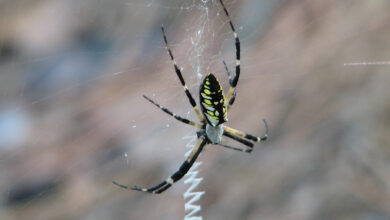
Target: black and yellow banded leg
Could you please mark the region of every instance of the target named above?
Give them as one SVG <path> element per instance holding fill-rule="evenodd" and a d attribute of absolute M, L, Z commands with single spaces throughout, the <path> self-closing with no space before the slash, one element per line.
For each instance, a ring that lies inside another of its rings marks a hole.
<path fill-rule="evenodd" d="M 232 86 L 233 79 L 232 78 L 231 74 L 225 61 L 223 59 L 223 62 L 225 69 L 227 73 L 230 86 Z M 236 91 L 234 91 L 232 97 L 231 96 L 230 100 L 226 100 L 228 101 L 227 106 L 228 110 L 232 104 L 233 106 L 233 104 L 235 100 L 236 95 Z"/>
<path fill-rule="evenodd" d="M 224 127 L 224 134 L 226 133 L 230 134 L 229 133 L 240 137 L 243 138 L 257 142 L 263 141 L 267 140 L 269 131 L 267 122 L 266 122 L 264 118 L 263 121 L 264 122 L 266 131 L 265 130 L 265 135 L 261 137 L 258 137 L 244 132 L 231 128 L 227 126 Z"/>
<path fill-rule="evenodd" d="M 247 146 L 251 149 L 253 149 L 254 144 L 251 142 L 247 140 L 233 134 L 228 132 L 225 130 L 224 129 L 223 135 L 228 137 L 243 144 Z"/>
<path fill-rule="evenodd" d="M 142 188 L 137 186 L 129 187 L 125 185 L 120 184 L 114 181 L 112 182 L 116 185 L 122 188 L 126 189 L 130 189 L 138 191 L 146 192 L 150 193 L 157 194 L 161 193 L 168 189 L 174 183 L 181 179 L 189 170 L 190 169 L 208 141 L 203 136 L 199 138 L 197 143 L 189 156 L 184 162 L 181 166 L 178 171 L 177 171 L 172 175 L 168 178 L 159 184 L 155 186 L 148 188 Z"/>
<path fill-rule="evenodd" d="M 194 109 L 196 114 L 201 122 L 204 122 L 204 118 L 201 114 L 198 107 L 197 107 L 196 103 L 189 90 L 185 82 L 181 72 L 177 65 L 176 60 L 175 60 L 171 50 L 170 50 L 165 32 L 163 25 L 161 28 L 165 44 L 169 55 L 174 65 L 174 68 L 177 75 L 189 100 L 190 102 L 190 103 Z"/>
<path fill-rule="evenodd" d="M 222 6 L 227 17 L 228 17 L 230 26 L 234 36 L 235 41 L 236 53 L 236 62 L 235 77 L 232 79 L 231 86 L 228 92 L 226 100 L 226 106 L 228 104 L 235 93 L 235 89 L 237 85 L 239 79 L 240 73 L 240 43 L 238 35 L 231 20 L 230 16 L 222 0 L 220 0 L 220 2 Z"/>
<path fill-rule="evenodd" d="M 184 123 L 198 128 L 202 128 L 202 125 L 196 123 L 187 119 L 177 115 L 168 109 L 155 102 L 146 96 L 144 94 L 143 97 L 153 104 L 159 108 L 163 111 L 170 115 L 176 119 Z"/>

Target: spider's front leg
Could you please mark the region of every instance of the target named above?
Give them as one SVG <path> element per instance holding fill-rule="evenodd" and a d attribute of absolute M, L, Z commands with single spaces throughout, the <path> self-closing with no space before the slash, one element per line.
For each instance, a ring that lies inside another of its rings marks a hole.
<path fill-rule="evenodd" d="M 197 143 L 188 157 L 181 166 L 178 171 L 177 171 L 172 175 L 168 178 L 159 184 L 155 186 L 148 188 L 143 188 L 136 186 L 131 187 L 117 183 L 117 182 L 113 181 L 114 184 L 122 188 L 126 189 L 130 189 L 138 191 L 147 192 L 155 194 L 158 194 L 163 192 L 169 188 L 174 183 L 181 179 L 189 170 L 192 166 L 204 147 L 208 142 L 207 138 L 200 136 Z"/>
<path fill-rule="evenodd" d="M 188 98 L 190 103 L 198 117 L 201 122 L 204 122 L 205 120 L 200 112 L 198 107 L 187 86 L 185 82 L 180 69 L 177 64 L 172 52 L 169 46 L 165 32 L 165 30 L 163 26 L 161 28 L 163 36 L 164 41 L 169 55 L 174 65 L 174 68 L 177 75 L 182 85 L 186 95 Z"/>
<path fill-rule="evenodd" d="M 223 8 L 225 13 L 228 18 L 231 30 L 232 30 L 235 41 L 236 53 L 236 57 L 235 74 L 234 78 L 232 78 L 229 82 L 231 86 L 228 92 L 225 105 L 227 105 L 229 109 L 230 107 L 233 103 L 235 98 L 235 89 L 237 85 L 239 79 L 240 73 L 240 41 L 238 35 L 232 22 L 229 14 L 222 0 L 220 0 L 220 2 Z M 225 68 L 227 67 L 225 63 Z M 227 71 L 228 73 L 229 75 L 229 71 Z"/>

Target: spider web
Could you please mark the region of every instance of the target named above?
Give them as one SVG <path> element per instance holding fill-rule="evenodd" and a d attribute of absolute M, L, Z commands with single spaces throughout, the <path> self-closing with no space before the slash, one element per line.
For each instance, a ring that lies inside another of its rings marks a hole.
<path fill-rule="evenodd" d="M 184 178 L 159 197 L 120 189 L 111 184 L 112 179 L 127 185 L 151 186 L 171 175 L 183 161 L 196 129 L 178 122 L 142 98 L 144 94 L 181 116 L 198 121 L 174 71 L 161 37 L 160 26 L 164 25 L 170 46 L 191 92 L 197 102 L 199 83 L 206 73 L 213 72 L 227 90 L 229 83 L 221 60 L 227 61 L 230 70 L 234 73 L 235 51 L 232 33 L 218 0 L 83 0 L 2 0 L 0 4 L 0 219 L 180 219 L 189 214 L 183 209 L 184 202 L 182 195 L 189 187 Z M 270 142 L 257 147 L 250 156 L 211 147 L 199 159 L 204 162 L 198 169 L 204 179 L 198 190 L 207 192 L 200 202 L 204 211 L 197 214 L 212 219 L 318 219 L 324 216 L 363 218 L 389 219 L 389 189 L 388 112 L 389 56 L 387 2 L 383 1 L 358 1 L 354 0 L 324 1 L 224 0 L 241 40 L 242 70 L 235 104 L 229 111 L 229 126 L 257 135 L 262 133 L 261 118 L 266 118 L 270 126 Z M 189 180 L 200 183 L 198 170 L 191 170 Z"/>

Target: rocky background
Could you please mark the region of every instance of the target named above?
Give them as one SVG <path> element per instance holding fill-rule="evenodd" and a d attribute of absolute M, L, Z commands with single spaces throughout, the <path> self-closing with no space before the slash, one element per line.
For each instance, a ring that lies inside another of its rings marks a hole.
<path fill-rule="evenodd" d="M 214 72 L 227 89 L 227 79 L 221 60 L 225 59 L 232 71 L 234 67 L 234 48 L 232 34 L 218 1 L 184 0 L 116 0 L 112 1 L 40 0 L 2 0 L 0 4 L 0 219 L 10 220 L 137 219 L 181 219 L 185 216 L 183 193 L 188 186 L 181 181 L 159 196 L 123 190 L 113 185 L 112 180 L 131 185 L 151 186 L 158 183 L 176 170 L 184 160 L 186 137 L 195 134 L 196 130 L 171 118 L 142 98 L 144 93 L 179 114 L 196 120 L 174 71 L 162 41 L 159 25 L 164 24 L 174 53 L 192 92 L 197 100 L 199 80 L 198 73 Z M 257 144 L 252 154 L 240 153 L 209 145 L 201 156 L 200 176 L 204 178 L 198 189 L 207 192 L 198 203 L 202 205 L 201 215 L 206 219 L 376 219 L 390 219 L 390 65 L 354 65 L 350 63 L 390 61 L 390 2 L 385 0 L 311 0 L 280 1 L 274 0 L 226 0 L 225 3 L 238 30 L 242 45 L 242 74 L 238 85 L 236 102 L 229 112 L 229 126 L 259 135 L 265 131 L 260 118 L 266 118 L 270 128 L 270 139 L 265 143 Z"/>

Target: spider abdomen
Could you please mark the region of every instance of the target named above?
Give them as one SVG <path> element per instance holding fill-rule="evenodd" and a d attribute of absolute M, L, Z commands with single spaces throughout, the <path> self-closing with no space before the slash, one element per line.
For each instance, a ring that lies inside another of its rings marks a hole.
<path fill-rule="evenodd" d="M 217 126 L 227 121 L 227 108 L 224 103 L 225 103 L 225 99 L 222 87 L 217 78 L 210 72 L 205 78 L 200 86 L 200 98 L 201 108 L 204 115 L 209 124 L 213 126 Z"/>

